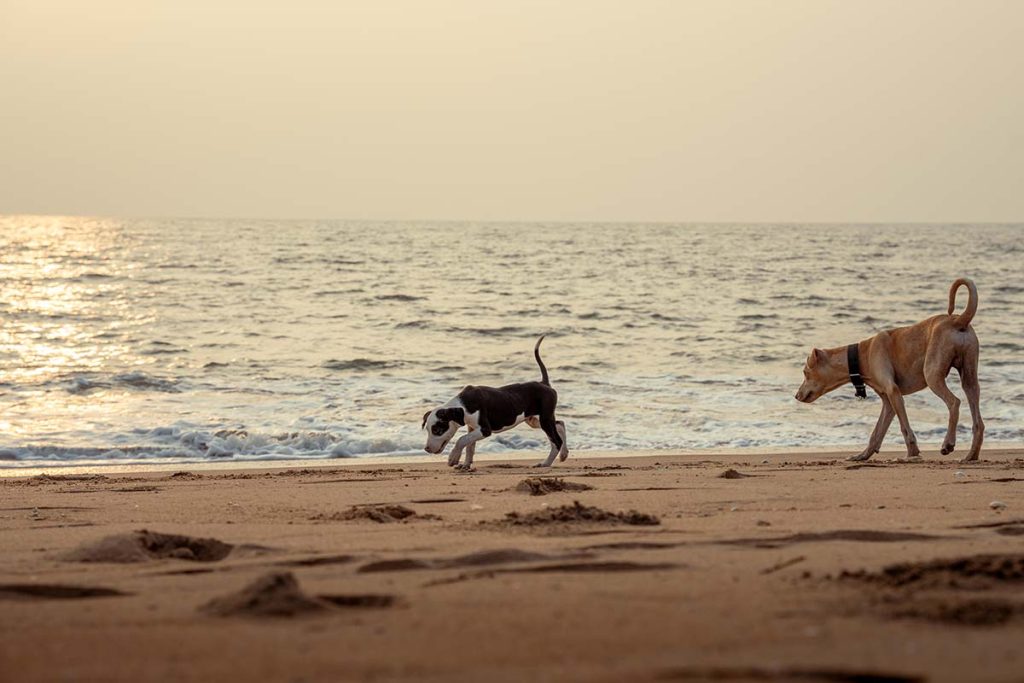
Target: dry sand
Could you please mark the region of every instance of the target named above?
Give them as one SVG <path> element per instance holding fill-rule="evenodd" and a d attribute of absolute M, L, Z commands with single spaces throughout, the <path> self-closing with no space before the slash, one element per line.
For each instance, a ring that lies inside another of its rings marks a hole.
<path fill-rule="evenodd" d="M 1024 450 L 989 450 L 977 466 L 933 455 L 923 463 L 898 463 L 890 452 L 865 465 L 850 465 L 836 454 L 653 456 L 571 460 L 545 472 L 518 461 L 479 460 L 473 473 L 454 473 L 442 464 L 367 465 L 351 461 L 301 469 L 25 477 L 0 479 L 0 679 L 7 681 L 94 680 L 258 680 L 291 681 L 381 680 L 806 681 L 1024 681 Z"/>

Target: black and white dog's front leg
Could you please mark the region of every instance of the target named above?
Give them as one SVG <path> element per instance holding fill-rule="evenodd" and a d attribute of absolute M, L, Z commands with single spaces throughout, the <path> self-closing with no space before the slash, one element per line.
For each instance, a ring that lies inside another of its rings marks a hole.
<path fill-rule="evenodd" d="M 473 460 L 475 453 L 476 442 L 467 443 L 466 450 L 465 461 L 462 465 L 457 465 L 456 469 L 468 471 L 472 468 Z"/>
<path fill-rule="evenodd" d="M 475 443 L 487 436 L 482 429 L 477 428 L 460 437 L 454 446 L 448 460 L 449 467 L 458 467 L 463 449 L 467 449 L 467 460 L 466 465 L 462 468 L 467 469 L 472 463 L 473 456 L 475 453 Z"/>

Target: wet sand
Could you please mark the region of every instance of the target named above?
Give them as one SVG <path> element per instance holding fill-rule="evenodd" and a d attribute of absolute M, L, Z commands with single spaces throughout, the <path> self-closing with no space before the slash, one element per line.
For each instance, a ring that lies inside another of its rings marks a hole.
<path fill-rule="evenodd" d="M 288 470 L 145 472 L 23 477 L 0 479 L 0 679 L 15 681 L 88 680 L 271 680 L 916 681 L 1022 681 L 1024 673 L 1024 450 L 988 450 L 980 464 L 965 466 L 931 453 L 923 463 L 897 462 L 894 450 L 865 465 L 848 463 L 838 453 L 674 455 L 570 459 L 549 471 L 478 455 L 476 471 L 455 474 L 442 464 L 337 462 Z"/>

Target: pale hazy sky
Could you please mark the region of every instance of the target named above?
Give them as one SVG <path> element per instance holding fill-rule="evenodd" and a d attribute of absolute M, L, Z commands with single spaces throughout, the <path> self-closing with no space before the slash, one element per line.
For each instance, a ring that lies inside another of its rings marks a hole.
<path fill-rule="evenodd" d="M 718 221 L 1024 221 L 1024 1 L 912 0 L 668 0 L 505 0 L 279 0 L 0 0 L 0 212 L 151 216 Z"/>

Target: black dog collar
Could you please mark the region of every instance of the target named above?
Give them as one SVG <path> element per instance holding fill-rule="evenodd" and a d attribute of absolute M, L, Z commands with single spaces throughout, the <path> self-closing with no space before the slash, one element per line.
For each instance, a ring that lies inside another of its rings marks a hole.
<path fill-rule="evenodd" d="M 859 352 L 859 344 L 850 344 L 847 348 L 847 356 L 850 380 L 856 389 L 856 396 L 860 398 L 866 398 L 866 393 L 865 384 L 860 373 Z"/>

